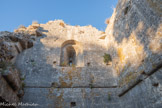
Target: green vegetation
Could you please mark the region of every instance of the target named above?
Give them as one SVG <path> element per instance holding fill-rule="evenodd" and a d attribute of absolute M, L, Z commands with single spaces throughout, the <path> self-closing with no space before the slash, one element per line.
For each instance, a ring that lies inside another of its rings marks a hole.
<path fill-rule="evenodd" d="M 31 63 L 33 67 L 37 64 L 36 63 L 32 58 Z"/>
<path fill-rule="evenodd" d="M 107 66 L 109 62 L 112 61 L 111 55 L 110 54 L 106 54 L 106 52 L 103 57 L 104 58 L 104 62 Z"/>
<path fill-rule="evenodd" d="M 22 81 L 26 79 L 25 78 L 21 78 Z"/>
<path fill-rule="evenodd" d="M 89 86 L 92 90 L 93 87 L 92 82 L 91 84 L 90 82 Z"/>
<path fill-rule="evenodd" d="M 36 64 L 35 62 L 32 62 L 32 63 L 33 68 Z"/>
<path fill-rule="evenodd" d="M 19 78 L 22 80 L 20 81 L 24 81 L 26 77 L 25 75 L 24 77 Z"/>
<path fill-rule="evenodd" d="M 108 100 L 111 101 L 111 93 L 109 91 L 108 96 Z"/>
<path fill-rule="evenodd" d="M 24 81 L 22 84 L 22 89 L 24 89 L 25 85 Z"/>
<path fill-rule="evenodd" d="M 91 89 L 93 88 L 94 78 L 94 76 L 92 74 L 91 77 L 90 84 L 89 85 Z"/>

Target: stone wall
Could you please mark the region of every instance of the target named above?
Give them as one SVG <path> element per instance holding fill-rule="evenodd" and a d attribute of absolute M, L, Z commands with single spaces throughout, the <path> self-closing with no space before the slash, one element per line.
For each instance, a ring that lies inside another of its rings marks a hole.
<path fill-rule="evenodd" d="M 119 0 L 118 4 L 111 18 L 107 28 L 106 31 L 107 35 L 106 39 L 108 50 L 112 55 L 113 59 L 113 66 L 116 70 L 118 75 L 122 78 L 123 75 L 124 77 L 127 73 L 131 72 L 139 74 L 144 71 L 147 73 L 148 72 L 157 66 L 158 66 L 161 61 L 162 46 L 161 45 L 162 38 L 161 37 L 161 22 L 162 20 L 160 14 L 157 13 L 150 5 L 150 3 L 158 3 L 158 1 L 151 0 L 153 1 L 148 2 L 148 0 L 141 1 L 135 0 Z M 160 0 L 159 3 L 161 3 Z"/>
<path fill-rule="evenodd" d="M 20 89 L 24 88 L 25 93 L 23 99 L 22 97 L 21 102 L 30 104 L 34 103 L 36 108 L 62 108 L 67 107 L 100 108 L 162 108 L 162 68 L 162 29 L 161 6 L 162 2 L 159 0 L 119 0 L 105 32 L 99 31 L 95 28 L 91 26 L 71 26 L 65 23 L 61 20 L 50 21 L 45 24 L 34 23 L 28 27 L 21 26 L 13 33 L 5 32 L 1 33 L 0 48 L 1 62 L 12 62 L 6 69 L 3 68 L 4 64 L 0 64 L 1 71 L 0 80 L 0 99 L 9 103 L 18 102 L 19 98 L 23 94 L 19 93 Z M 110 53 L 113 62 L 109 65 L 105 65 L 103 57 L 104 53 Z M 76 56 L 71 60 L 75 65 L 70 66 L 64 63 L 71 57 L 67 54 L 70 53 Z M 23 77 L 23 84 L 21 83 L 17 68 L 21 73 L 21 80 Z M 15 64 L 16 68 L 11 67 L 12 64 Z M 4 90 L 8 90 L 8 94 L 5 94 Z"/>
<path fill-rule="evenodd" d="M 90 26 L 83 27 L 75 26 L 71 26 L 66 24 L 60 20 L 51 21 L 46 24 L 40 24 L 40 30 L 43 34 L 43 36 L 36 39 L 33 47 L 24 51 L 20 54 L 18 56 L 16 60 L 16 67 L 21 71 L 21 75 L 25 77 L 24 84 L 25 82 L 25 95 L 21 101 L 24 103 L 34 103 L 38 104 L 37 108 L 42 108 L 46 107 L 53 108 L 58 108 L 71 107 L 75 103 L 75 107 L 95 107 L 118 104 L 115 100 L 109 103 L 109 98 L 113 97 L 114 98 L 118 98 L 113 91 L 115 91 L 117 86 L 117 77 L 114 76 L 114 71 L 111 67 L 111 65 L 104 64 L 103 60 L 103 56 L 106 51 L 104 41 L 103 39 L 100 39 L 100 37 L 103 37 L 104 33 Z M 74 66 L 62 65 L 60 63 L 61 56 L 62 49 L 67 46 L 72 46 L 75 50 L 80 63 Z M 109 94 L 112 96 L 109 96 L 108 92 L 112 92 Z M 104 98 L 102 99 L 102 95 Z"/>
<path fill-rule="evenodd" d="M 119 97 L 121 107 L 124 108 L 161 108 L 162 106 L 162 98 L 161 100 L 162 94 L 162 85 L 161 87 L 162 81 L 162 67 L 160 70 L 156 71 L 157 72 L 148 77 L 144 79 L 134 87 L 127 92 L 123 95 Z"/>
<path fill-rule="evenodd" d="M 102 39 L 99 38 L 102 37 L 106 34 L 104 32 L 100 31 L 99 31 L 95 28 L 91 26 L 82 26 L 84 27 L 76 26 L 71 26 L 66 24 L 61 20 L 58 20 L 54 21 L 50 21 L 46 24 L 40 24 L 40 26 L 44 32 L 45 37 L 39 40 L 43 43 L 42 44 L 47 48 L 45 49 L 51 50 L 52 53 L 49 55 L 55 57 L 56 65 L 60 65 L 61 63 L 60 64 L 61 49 L 63 44 L 66 43 L 70 42 L 72 39 L 80 44 L 76 44 L 75 50 L 76 50 L 79 60 L 77 61 L 79 61 L 78 65 L 75 66 L 80 67 L 82 67 L 87 65 L 87 63 L 90 63 L 91 66 L 105 66 L 103 60 L 103 56 L 106 51 L 106 44 L 103 42 L 106 42 Z M 53 61 L 48 61 L 51 62 L 52 65 Z"/>
<path fill-rule="evenodd" d="M 107 33 L 106 39 L 108 51 L 112 56 L 113 60 L 112 61 L 113 67 L 116 72 L 116 75 L 118 75 L 119 96 L 121 101 L 123 101 L 126 99 L 130 101 L 130 102 L 134 102 L 134 105 L 132 104 L 125 106 L 126 102 L 123 102 L 123 107 L 144 107 L 149 108 L 155 107 L 160 107 L 162 102 L 160 97 L 161 95 L 161 79 L 157 78 L 158 87 L 151 86 L 154 81 L 150 80 L 158 74 L 159 76 L 161 72 L 162 62 L 162 23 L 161 13 L 158 13 L 162 10 L 159 5 L 162 4 L 162 2 L 158 0 L 119 0 L 117 6 L 114 10 L 114 12 L 110 20 L 106 30 L 106 35 Z M 149 101 L 153 100 L 152 104 L 148 104 L 148 100 Z M 140 101 L 140 96 L 142 98 Z"/>

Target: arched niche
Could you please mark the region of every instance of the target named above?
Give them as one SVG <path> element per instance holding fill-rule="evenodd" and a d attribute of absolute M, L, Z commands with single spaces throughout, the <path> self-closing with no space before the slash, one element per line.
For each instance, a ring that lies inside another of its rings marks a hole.
<path fill-rule="evenodd" d="M 81 66 L 85 65 L 83 63 L 83 49 L 81 43 L 74 40 L 68 40 L 64 42 L 63 42 L 61 46 L 61 51 L 60 62 L 60 66 Z"/>

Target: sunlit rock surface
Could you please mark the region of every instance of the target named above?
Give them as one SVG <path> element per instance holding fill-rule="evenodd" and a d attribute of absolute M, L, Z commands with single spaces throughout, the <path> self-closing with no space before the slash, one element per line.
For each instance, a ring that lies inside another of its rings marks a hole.
<path fill-rule="evenodd" d="M 161 82 L 162 76 L 161 78 L 162 71 L 161 73 L 162 61 L 162 32 L 161 28 L 162 26 L 162 22 L 161 13 L 159 13 L 161 10 L 160 6 L 161 2 L 160 0 L 142 0 L 144 1 L 136 0 L 119 0 L 117 6 L 114 10 L 114 12 L 105 31 L 107 35 L 105 39 L 106 39 L 108 51 L 113 57 L 112 61 L 113 67 L 115 71 L 118 76 L 118 84 L 119 88 L 118 88 L 120 99 L 122 101 L 126 98 L 134 103 L 124 107 L 131 107 L 140 108 L 144 107 L 149 108 L 154 108 L 152 107 L 158 108 L 162 106 L 162 102 L 161 98 L 162 94 Z"/>

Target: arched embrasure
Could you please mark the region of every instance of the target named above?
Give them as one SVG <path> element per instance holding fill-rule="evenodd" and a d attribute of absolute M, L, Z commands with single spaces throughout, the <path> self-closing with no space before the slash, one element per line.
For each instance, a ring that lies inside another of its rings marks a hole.
<path fill-rule="evenodd" d="M 81 58 L 82 58 L 81 53 L 83 52 L 82 49 L 81 44 L 78 42 L 74 40 L 68 40 L 64 42 L 61 46 L 61 51 L 60 62 L 60 66 L 74 66 L 72 65 L 78 66 L 81 62 L 82 61 Z"/>

